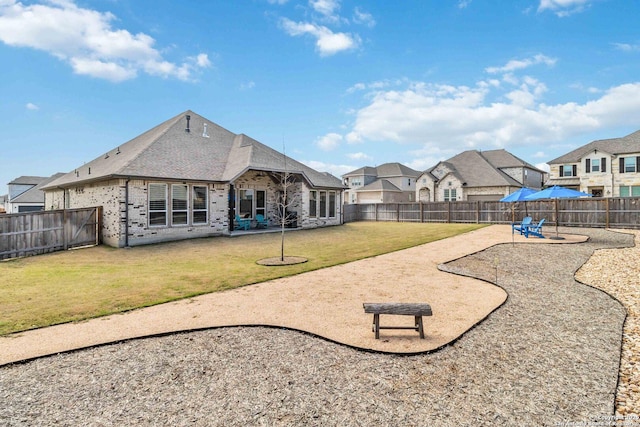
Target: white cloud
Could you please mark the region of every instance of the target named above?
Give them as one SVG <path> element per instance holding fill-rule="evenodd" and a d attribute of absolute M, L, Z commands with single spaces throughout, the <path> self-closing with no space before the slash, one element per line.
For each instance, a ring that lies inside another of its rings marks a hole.
<path fill-rule="evenodd" d="M 317 12 L 324 16 L 333 20 L 337 19 L 335 13 L 340 7 L 340 0 L 309 0 L 310 6 Z"/>
<path fill-rule="evenodd" d="M 318 171 L 331 173 L 333 175 L 337 177 L 341 177 L 342 175 L 352 171 L 358 168 L 360 166 L 331 164 L 318 161 L 301 160 L 301 162 L 306 165 Z"/>
<path fill-rule="evenodd" d="M 316 141 L 316 145 L 321 149 L 325 151 L 331 151 L 338 147 L 344 138 L 340 134 L 334 133 L 328 133 L 328 134 L 320 138 Z"/>
<path fill-rule="evenodd" d="M 376 25 L 376 21 L 371 14 L 363 11 L 359 8 L 357 6 L 354 10 L 353 21 L 358 24 L 362 24 L 368 26 L 366 27 L 372 28 Z"/>
<path fill-rule="evenodd" d="M 495 67 L 489 67 L 485 69 L 486 72 L 491 74 L 500 73 L 510 73 L 514 71 L 521 70 L 535 65 L 542 64 L 549 66 L 554 66 L 558 59 L 553 58 L 540 54 L 539 54 L 529 58 L 518 60 L 512 60 L 503 66 Z"/>
<path fill-rule="evenodd" d="M 546 163 L 538 163 L 534 165 L 537 168 L 545 172 L 549 173 L 550 171 L 550 166 Z"/>
<path fill-rule="evenodd" d="M 38 106 L 35 104 L 28 102 L 25 107 L 29 110 L 35 111 L 39 110 L 39 106 Z"/>
<path fill-rule="evenodd" d="M 330 56 L 342 51 L 354 49 L 358 47 L 360 43 L 360 38 L 356 35 L 339 32 L 335 33 L 325 26 L 323 26 L 312 23 L 301 22 L 297 23 L 286 18 L 281 18 L 281 27 L 291 36 L 312 35 L 316 40 L 316 48 L 321 56 Z"/>
<path fill-rule="evenodd" d="M 458 8 L 460 9 L 464 9 L 468 7 L 471 4 L 472 0 L 459 0 L 458 3 Z"/>
<path fill-rule="evenodd" d="M 243 90 L 249 90 L 255 87 L 255 82 L 253 81 L 248 81 L 250 82 L 243 83 L 240 85 L 240 89 Z"/>
<path fill-rule="evenodd" d="M 113 14 L 79 7 L 71 0 L 49 0 L 39 4 L 25 5 L 15 0 L 3 0 L 0 4 L 0 40 L 10 46 L 31 48 L 44 51 L 70 64 L 75 73 L 117 82 L 134 78 L 140 71 L 167 78 L 171 77 L 186 80 L 192 79 L 194 70 L 209 67 L 211 63 L 205 53 L 186 60 L 182 65 L 163 60 L 161 53 L 153 47 L 155 40 L 144 33 L 132 34 L 124 29 L 114 29 L 111 24 L 116 18 Z"/>
<path fill-rule="evenodd" d="M 370 161 L 374 159 L 370 156 L 362 152 L 355 152 L 357 153 L 353 153 L 347 154 L 347 157 L 353 160 L 364 161 Z"/>
<path fill-rule="evenodd" d="M 626 52 L 635 52 L 640 51 L 640 44 L 634 44 L 636 45 L 624 43 L 613 43 L 614 47 L 618 50 Z"/>
<path fill-rule="evenodd" d="M 504 102 L 491 102 L 490 98 L 499 97 L 499 87 L 482 84 L 472 87 L 415 83 L 403 90 L 378 91 L 367 95 L 368 105 L 357 111 L 350 129 L 346 130 L 345 140 L 350 143 L 366 144 L 372 142 L 392 144 L 415 144 L 424 148 L 413 152 L 414 156 L 433 158 L 473 148 L 485 149 L 532 146 L 562 141 L 592 131 L 608 127 L 637 125 L 637 113 L 640 109 L 640 83 L 633 83 L 612 87 L 599 96 L 582 104 L 571 102 L 552 105 L 541 102 L 539 98 L 547 87 L 533 79 L 527 79 L 528 89 L 509 92 L 503 97 Z M 436 151 L 438 146 L 446 144 L 446 151 Z"/>
<path fill-rule="evenodd" d="M 594 0 L 541 0 L 538 8 L 538 12 L 542 12 L 546 10 L 549 10 L 553 12 L 559 17 L 565 17 L 575 13 L 583 12 Z"/>

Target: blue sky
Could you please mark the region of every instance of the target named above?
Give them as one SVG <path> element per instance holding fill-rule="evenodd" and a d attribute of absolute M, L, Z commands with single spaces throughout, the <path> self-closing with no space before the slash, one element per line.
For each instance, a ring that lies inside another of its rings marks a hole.
<path fill-rule="evenodd" d="M 329 0 L 181 0 L 48 0 L 30 1 L 0 0 L 0 194 L 6 193 L 6 183 L 21 175 L 45 176 L 74 169 L 189 108 L 234 133 L 244 133 L 315 168 L 338 176 L 359 167 L 397 161 L 421 171 L 462 151 L 503 148 L 538 166 L 594 139 L 621 137 L 640 129 L 640 2 L 625 0 L 405 0 L 401 1 Z"/>

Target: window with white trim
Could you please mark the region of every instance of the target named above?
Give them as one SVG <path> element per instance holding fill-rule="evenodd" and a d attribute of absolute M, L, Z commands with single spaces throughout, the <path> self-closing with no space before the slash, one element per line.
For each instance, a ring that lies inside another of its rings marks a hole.
<path fill-rule="evenodd" d="M 620 186 L 620 197 L 640 197 L 640 186 Z"/>
<path fill-rule="evenodd" d="M 328 216 L 331 218 L 335 218 L 336 216 L 336 194 L 333 190 L 328 193 L 329 199 L 329 204 L 328 208 L 329 208 Z"/>
<path fill-rule="evenodd" d="M 326 218 L 327 216 L 327 192 L 325 191 L 319 191 L 319 217 L 322 218 Z"/>
<path fill-rule="evenodd" d="M 238 191 L 238 202 L 237 204 L 238 208 L 237 212 L 241 218 L 253 218 L 253 205 L 254 189 L 242 189 Z"/>
<path fill-rule="evenodd" d="M 317 191 L 313 190 L 312 189 L 309 193 L 309 217 L 312 218 L 316 218 L 317 216 Z"/>
<path fill-rule="evenodd" d="M 172 225 L 188 225 L 188 186 L 184 184 L 172 184 Z"/>
<path fill-rule="evenodd" d="M 196 225 L 199 224 L 206 224 L 208 221 L 208 194 L 206 186 L 193 186 L 192 191 L 192 224 Z"/>
<path fill-rule="evenodd" d="M 456 193 L 457 193 L 456 189 L 444 189 L 444 201 L 456 201 Z"/>
<path fill-rule="evenodd" d="M 625 157 L 624 160 L 624 172 L 627 173 L 632 173 L 636 172 L 636 158 L 634 157 Z"/>
<path fill-rule="evenodd" d="M 174 184 L 156 183 L 148 183 L 148 227 L 155 227 L 179 226 L 192 225 L 200 225 L 207 224 L 208 220 L 208 187 L 201 185 Z"/>
<path fill-rule="evenodd" d="M 148 189 L 149 189 L 148 194 L 149 199 L 148 210 L 149 226 L 167 226 L 167 185 L 165 184 L 150 183 Z"/>

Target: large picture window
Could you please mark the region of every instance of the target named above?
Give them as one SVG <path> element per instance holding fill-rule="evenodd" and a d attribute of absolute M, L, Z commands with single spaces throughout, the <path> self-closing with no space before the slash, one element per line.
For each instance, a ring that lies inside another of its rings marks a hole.
<path fill-rule="evenodd" d="M 201 185 L 174 184 L 154 183 L 148 183 L 148 225 L 151 227 L 157 227 L 195 225 L 207 224 L 208 220 L 208 187 Z"/>
<path fill-rule="evenodd" d="M 167 226 L 167 184 L 149 184 L 149 226 Z"/>

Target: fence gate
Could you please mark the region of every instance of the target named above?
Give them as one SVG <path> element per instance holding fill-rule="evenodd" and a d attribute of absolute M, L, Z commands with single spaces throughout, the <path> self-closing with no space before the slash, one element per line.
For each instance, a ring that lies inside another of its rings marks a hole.
<path fill-rule="evenodd" d="M 100 243 L 101 229 L 101 210 L 98 206 L 93 208 L 73 209 L 0 215 L 0 260 L 59 251 L 81 246 L 96 245 Z"/>

